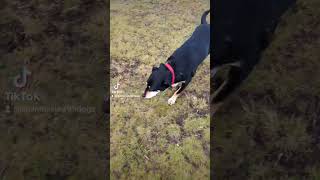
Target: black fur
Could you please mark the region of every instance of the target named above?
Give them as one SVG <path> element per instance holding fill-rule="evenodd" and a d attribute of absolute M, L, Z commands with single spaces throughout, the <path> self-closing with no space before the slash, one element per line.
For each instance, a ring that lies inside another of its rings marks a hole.
<path fill-rule="evenodd" d="M 178 93 L 180 93 L 188 84 L 191 80 L 196 71 L 199 64 L 209 55 L 210 45 L 210 26 L 205 19 L 209 11 L 203 13 L 201 20 L 201 23 L 195 30 L 189 39 L 170 56 L 167 61 L 173 68 L 176 76 L 175 83 L 178 82 L 185 81 L 180 89 Z M 171 86 L 171 80 L 172 76 L 170 72 L 163 64 L 158 67 L 154 67 L 150 76 L 147 82 L 147 87 L 145 91 L 155 91 L 159 90 L 162 91 L 166 89 Z"/>
<path fill-rule="evenodd" d="M 222 101 L 240 85 L 242 81 L 246 79 L 254 67 L 258 62 L 264 49 L 269 45 L 271 38 L 280 19 L 283 14 L 289 7 L 295 3 L 295 0 L 216 0 L 213 5 L 212 32 L 211 30 L 212 37 L 211 41 L 212 49 L 211 57 L 213 61 L 211 64 L 211 69 L 220 67 L 220 66 L 236 62 L 240 62 L 240 67 L 236 66 L 231 67 L 228 78 L 225 85 L 212 99 L 212 103 L 218 103 Z"/>

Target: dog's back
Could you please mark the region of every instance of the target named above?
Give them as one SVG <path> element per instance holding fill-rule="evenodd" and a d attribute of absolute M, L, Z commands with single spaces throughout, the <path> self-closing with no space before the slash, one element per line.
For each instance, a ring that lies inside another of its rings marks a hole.
<path fill-rule="evenodd" d="M 213 6 L 212 39 L 213 56 L 212 56 L 215 61 L 214 64 L 227 63 L 220 60 L 233 59 L 246 54 L 263 49 L 268 46 L 268 35 L 273 32 L 281 16 L 296 0 L 244 0 L 240 1 L 236 0 L 216 0 Z"/>
<path fill-rule="evenodd" d="M 192 65 L 196 68 L 208 55 L 210 51 L 210 26 L 211 25 L 206 22 L 206 17 L 210 11 L 209 10 L 205 12 L 204 12 L 201 18 L 201 25 L 197 26 L 195 30 L 192 34 L 190 38 L 185 41 L 182 46 L 177 49 L 172 55 L 178 61 L 189 66 Z"/>
<path fill-rule="evenodd" d="M 228 78 L 223 83 L 216 85 L 217 89 L 212 96 L 211 101 L 214 104 L 219 104 L 222 102 L 247 78 L 261 58 L 261 55 L 264 49 L 269 45 L 271 38 L 280 18 L 291 5 L 295 3 L 295 0 L 222 0 L 216 0 L 213 6 L 213 16 L 212 43 L 212 55 L 213 63 L 210 64 L 213 78 L 221 65 L 230 65 L 231 67 L 228 74 Z"/>

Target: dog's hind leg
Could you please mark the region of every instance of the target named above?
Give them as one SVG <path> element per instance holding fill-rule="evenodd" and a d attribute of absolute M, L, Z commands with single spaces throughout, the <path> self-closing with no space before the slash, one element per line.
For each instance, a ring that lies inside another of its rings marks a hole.
<path fill-rule="evenodd" d="M 174 93 L 171 98 L 168 99 L 168 104 L 171 105 L 175 104 L 176 100 L 179 96 L 182 91 L 186 88 L 190 81 L 185 81 L 187 82 L 183 82 L 180 86 Z"/>
<path fill-rule="evenodd" d="M 252 70 L 252 66 L 244 68 L 245 67 L 240 67 L 232 66 L 229 72 L 227 80 L 225 80 L 213 94 L 211 97 L 211 103 L 213 106 L 213 111 L 216 111 L 217 107 L 219 107 L 224 100 L 244 81 L 248 76 Z"/>

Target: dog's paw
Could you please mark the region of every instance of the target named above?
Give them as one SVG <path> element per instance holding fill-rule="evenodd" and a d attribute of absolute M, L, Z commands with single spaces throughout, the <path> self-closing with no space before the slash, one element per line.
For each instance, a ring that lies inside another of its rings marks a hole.
<path fill-rule="evenodd" d="M 175 104 L 177 98 L 174 96 L 168 99 L 168 104 L 171 105 Z"/>

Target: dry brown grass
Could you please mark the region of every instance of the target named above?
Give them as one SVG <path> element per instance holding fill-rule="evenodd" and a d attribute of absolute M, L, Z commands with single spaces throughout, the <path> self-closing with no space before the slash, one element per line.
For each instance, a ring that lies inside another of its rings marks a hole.
<path fill-rule="evenodd" d="M 209 179 L 209 147 L 210 134 L 209 125 L 210 121 L 209 114 L 209 57 L 199 68 L 197 73 L 190 84 L 174 106 L 168 106 L 167 101 L 172 93 L 168 90 L 151 100 L 144 100 L 139 97 L 123 98 L 113 98 L 111 102 L 111 179 Z M 123 95 L 132 95 L 141 96 L 145 87 L 145 83 L 153 65 L 158 65 L 166 61 L 166 58 L 188 38 L 199 23 L 202 13 L 209 8 L 209 1 L 129 1 L 111 1 L 111 82 L 113 86 L 120 82 L 118 92 Z"/>

